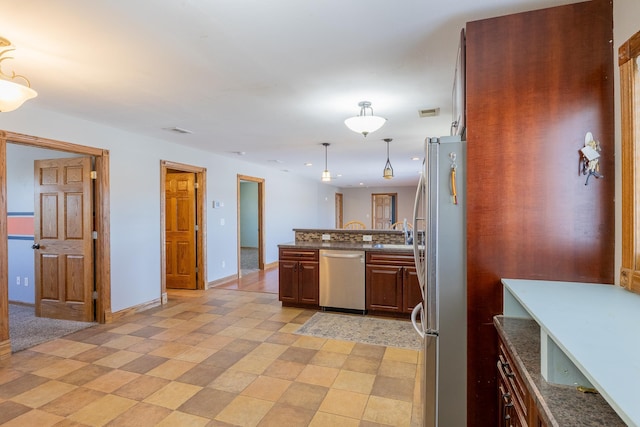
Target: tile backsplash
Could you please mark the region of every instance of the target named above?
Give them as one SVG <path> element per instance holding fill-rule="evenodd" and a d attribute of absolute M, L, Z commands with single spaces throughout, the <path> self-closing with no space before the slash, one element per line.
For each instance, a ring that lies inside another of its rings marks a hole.
<path fill-rule="evenodd" d="M 363 235 L 371 236 L 371 243 L 374 244 L 378 243 L 383 244 L 404 244 L 404 235 L 402 231 L 384 230 L 347 230 L 331 229 L 319 230 L 295 230 L 295 242 L 322 242 L 322 235 L 330 235 L 330 242 L 342 242 L 363 243 Z"/>

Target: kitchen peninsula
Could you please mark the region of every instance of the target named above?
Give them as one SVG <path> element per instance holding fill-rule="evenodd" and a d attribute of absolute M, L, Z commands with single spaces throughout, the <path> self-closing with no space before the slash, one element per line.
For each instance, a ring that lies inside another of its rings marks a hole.
<path fill-rule="evenodd" d="M 329 281 L 334 288 L 330 291 L 331 295 L 346 293 L 351 294 L 348 305 L 331 305 L 329 308 L 349 309 L 377 314 L 406 317 L 421 299 L 421 295 L 414 262 L 412 246 L 405 244 L 405 236 L 402 231 L 392 230 L 298 229 L 294 229 L 296 241 L 279 245 L 279 298 L 284 306 L 299 306 L 315 308 L 327 308 L 321 301 L 321 293 L 328 294 Z M 354 275 L 336 288 L 335 280 L 327 280 L 332 271 L 328 260 L 332 253 L 334 257 L 353 258 L 353 267 L 347 267 L 345 274 Z"/>

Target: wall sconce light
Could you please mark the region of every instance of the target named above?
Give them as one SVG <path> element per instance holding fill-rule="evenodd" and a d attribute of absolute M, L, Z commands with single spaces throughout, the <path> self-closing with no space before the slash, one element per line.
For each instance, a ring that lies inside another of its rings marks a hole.
<path fill-rule="evenodd" d="M 387 159 L 383 172 L 383 178 L 386 179 L 392 179 L 394 176 L 393 169 L 390 162 L 389 157 L 389 142 L 393 141 L 392 140 L 391 138 L 386 138 L 382 140 L 385 141 L 387 145 Z"/>
<path fill-rule="evenodd" d="M 30 87 L 30 83 L 27 78 L 12 71 L 11 75 L 7 75 L 2 71 L 1 66 L 2 61 L 14 58 L 3 55 L 15 50 L 10 41 L 0 36 L 0 50 L 0 112 L 7 112 L 12 111 L 18 108 L 26 101 L 37 96 L 37 92 Z M 17 78 L 22 79 L 26 82 L 26 86 L 15 82 Z"/>
<path fill-rule="evenodd" d="M 331 181 L 331 175 L 327 165 L 327 149 L 330 144 L 325 142 L 321 144 L 325 147 L 325 169 L 322 173 L 322 174 L 321 178 L 322 182 L 327 182 Z"/>
<path fill-rule="evenodd" d="M 365 137 L 370 133 L 380 129 L 385 123 L 387 119 L 373 115 L 373 111 L 371 107 L 371 103 L 367 101 L 362 101 L 357 105 L 361 107 L 359 115 L 346 119 L 344 123 L 348 128 L 357 133 L 362 133 Z M 367 110 L 371 111 L 369 115 L 367 115 Z"/>

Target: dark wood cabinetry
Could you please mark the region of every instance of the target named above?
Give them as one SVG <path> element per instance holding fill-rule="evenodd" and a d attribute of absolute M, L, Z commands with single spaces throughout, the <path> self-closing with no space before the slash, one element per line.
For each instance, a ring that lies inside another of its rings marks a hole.
<path fill-rule="evenodd" d="M 513 361 L 514 357 L 509 353 L 505 344 L 501 339 L 499 339 L 497 369 L 497 375 L 498 427 L 546 427 L 547 425 L 542 419 L 525 383 L 523 375 L 517 368 Z"/>
<path fill-rule="evenodd" d="M 282 247 L 279 251 L 279 299 L 281 302 L 293 305 L 301 305 L 318 306 L 319 302 L 319 263 L 318 250 L 286 249 Z"/>
<path fill-rule="evenodd" d="M 366 309 L 373 312 L 410 313 L 414 306 L 421 301 L 422 297 L 417 277 L 413 254 L 404 252 L 367 252 L 366 257 Z"/>

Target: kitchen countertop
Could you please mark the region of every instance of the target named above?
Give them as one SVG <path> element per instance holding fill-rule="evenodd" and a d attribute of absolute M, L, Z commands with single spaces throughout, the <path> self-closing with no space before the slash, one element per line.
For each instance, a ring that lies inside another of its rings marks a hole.
<path fill-rule="evenodd" d="M 572 427 L 577 426 L 602 426 L 613 427 L 626 425 L 600 394 L 582 393 L 574 387 L 570 386 L 549 384 L 542 376 L 540 372 L 540 328 L 534 319 L 527 319 L 496 316 L 494 320 L 494 325 L 513 356 L 516 364 L 543 419 L 550 426 Z"/>
<path fill-rule="evenodd" d="M 350 242 L 323 242 L 313 241 L 311 242 L 292 242 L 278 245 L 279 248 L 308 249 L 319 249 L 342 250 L 358 250 L 384 252 L 402 252 L 413 253 L 413 246 L 409 245 L 387 244 L 356 243 Z"/>
<path fill-rule="evenodd" d="M 640 322 L 640 296 L 613 285 L 584 283 L 502 279 L 505 291 L 504 316 L 529 317 L 539 325 L 542 335 L 548 336 L 551 340 L 548 345 L 555 345 L 564 355 L 584 376 L 628 425 L 640 426 L 640 405 L 637 388 L 640 383 L 640 339 L 638 333 Z M 545 358 L 552 354 L 553 359 L 547 359 L 550 367 L 559 361 L 558 354 L 538 349 L 543 367 Z M 560 370 L 564 375 L 568 370 Z"/>

